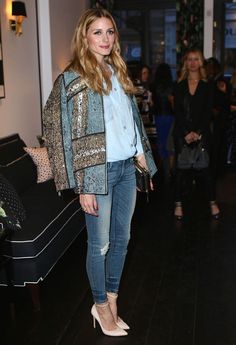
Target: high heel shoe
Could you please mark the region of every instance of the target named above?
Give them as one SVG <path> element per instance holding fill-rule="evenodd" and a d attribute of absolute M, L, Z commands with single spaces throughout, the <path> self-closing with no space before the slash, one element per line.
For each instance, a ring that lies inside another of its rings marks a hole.
<path fill-rule="evenodd" d="M 130 328 L 127 323 L 125 323 L 118 315 L 117 317 L 117 321 L 115 320 L 115 321 L 118 327 L 124 330 L 129 330 Z M 115 304 L 116 306 L 116 301 L 118 297 L 118 294 L 114 293 L 111 293 L 107 292 L 107 295 L 108 301 L 110 305 Z M 115 317 L 113 314 L 114 318 L 114 319 L 116 318 Z M 111 309 L 112 311 L 112 306 Z"/>
<path fill-rule="evenodd" d="M 96 305 L 94 304 L 91 309 L 91 313 L 93 317 L 93 327 L 96 328 L 96 321 L 98 322 L 100 326 L 103 333 L 104 334 L 108 336 L 114 336 L 112 337 L 122 336 L 126 336 L 128 333 L 124 330 L 118 327 L 118 326 L 113 330 L 107 330 L 102 326 L 100 318 L 96 308 Z"/>
<path fill-rule="evenodd" d="M 174 215 L 175 219 L 179 221 L 183 220 L 183 214 L 177 214 L 176 215 L 176 210 L 179 209 L 181 209 L 181 213 L 182 213 L 182 204 L 179 200 L 178 202 L 175 202 L 175 208 Z"/>
<path fill-rule="evenodd" d="M 218 208 L 218 206 L 216 202 L 217 201 L 210 201 L 211 212 L 211 216 L 214 220 L 218 220 L 220 216 L 220 212 Z M 217 213 L 212 213 L 212 207 L 215 207 L 213 206 L 217 207 L 218 211 Z"/>

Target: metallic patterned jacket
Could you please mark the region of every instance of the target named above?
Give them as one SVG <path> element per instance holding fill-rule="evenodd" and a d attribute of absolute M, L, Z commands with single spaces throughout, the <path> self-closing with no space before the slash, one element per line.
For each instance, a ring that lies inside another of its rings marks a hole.
<path fill-rule="evenodd" d="M 105 126 L 102 96 L 92 90 L 82 81 L 78 73 L 71 71 L 66 71 L 59 75 L 54 84 L 53 88 L 45 106 L 43 114 L 43 134 L 45 139 L 55 183 L 57 191 L 73 188 L 77 193 L 107 194 L 106 151 Z M 141 139 L 147 163 L 147 164 L 152 177 L 157 170 L 153 160 L 150 145 L 141 120 L 136 103 L 134 98 L 130 97 L 134 119 L 137 124 Z"/>

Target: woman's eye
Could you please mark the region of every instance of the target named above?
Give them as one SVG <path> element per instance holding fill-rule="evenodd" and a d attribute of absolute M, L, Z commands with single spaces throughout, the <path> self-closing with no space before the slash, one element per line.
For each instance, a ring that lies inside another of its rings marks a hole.
<path fill-rule="evenodd" d="M 97 35 L 101 34 L 101 31 L 98 31 L 94 32 L 95 35 Z"/>
<path fill-rule="evenodd" d="M 109 35 L 113 35 L 114 33 L 114 31 L 113 30 L 109 30 L 108 33 Z"/>

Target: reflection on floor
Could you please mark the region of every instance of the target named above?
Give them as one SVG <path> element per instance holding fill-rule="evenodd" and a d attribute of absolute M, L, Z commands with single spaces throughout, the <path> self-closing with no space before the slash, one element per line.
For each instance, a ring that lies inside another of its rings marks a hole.
<path fill-rule="evenodd" d="M 131 327 L 128 337 L 112 339 L 103 335 L 99 328 L 93 329 L 90 311 L 92 300 L 85 271 L 86 233 L 82 233 L 41 286 L 42 312 L 33 313 L 29 296 L 25 289 L 16 289 L 15 294 L 15 321 L 11 320 L 8 305 L 3 301 L 5 289 L 1 289 L 1 336 L 1 345 L 29 345 L 33 344 L 50 345 L 107 344 L 152 345 L 236 345 L 236 339 L 236 219 L 236 173 L 230 172 L 219 182 L 218 193 L 222 214 L 220 221 L 210 220 L 209 211 L 200 193 L 195 191 L 186 196 L 185 205 L 185 218 L 183 222 L 176 223 L 172 216 L 172 185 L 157 183 L 156 192 L 152 194 L 150 203 L 147 205 L 141 195 L 139 195 L 132 228 L 132 236 L 120 290 L 119 303 L 120 315 Z"/>

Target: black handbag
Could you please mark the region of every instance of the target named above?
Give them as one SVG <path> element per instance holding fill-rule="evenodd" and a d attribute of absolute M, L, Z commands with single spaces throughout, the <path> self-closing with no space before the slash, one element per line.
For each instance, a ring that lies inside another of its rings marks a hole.
<path fill-rule="evenodd" d="M 148 200 L 148 194 L 150 190 L 150 182 L 151 176 L 150 178 L 150 173 L 137 162 L 137 160 L 134 160 L 135 171 L 136 177 L 136 185 L 138 189 L 138 191 L 145 193 L 146 193 L 147 197 L 147 202 Z"/>
<path fill-rule="evenodd" d="M 208 153 L 204 147 L 203 147 L 201 139 L 196 142 L 188 145 L 184 144 L 182 149 L 177 158 L 177 168 L 185 170 L 186 169 L 193 169 L 200 170 L 208 167 L 209 165 L 209 157 Z"/>

